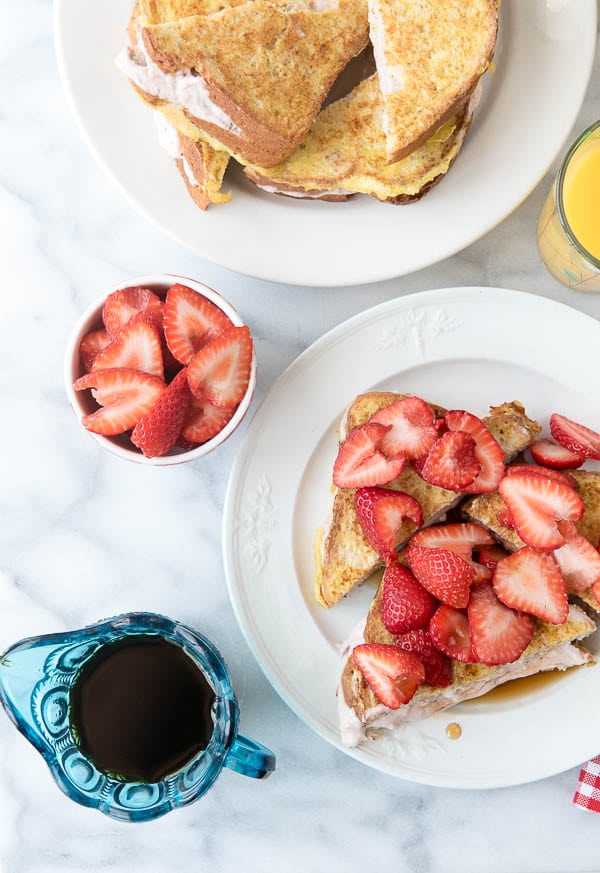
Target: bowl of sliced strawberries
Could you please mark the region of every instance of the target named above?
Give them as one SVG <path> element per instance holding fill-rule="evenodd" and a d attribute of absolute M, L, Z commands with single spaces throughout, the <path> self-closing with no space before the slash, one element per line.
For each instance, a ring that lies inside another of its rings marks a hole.
<path fill-rule="evenodd" d="M 256 361 L 251 333 L 235 309 L 216 291 L 195 280 L 167 274 L 138 277 L 115 287 L 88 308 L 73 329 L 65 354 L 65 382 L 68 400 L 82 426 L 105 448 L 126 460 L 158 466 L 178 464 L 203 457 L 223 443 L 240 423 L 249 408 L 256 385 Z"/>

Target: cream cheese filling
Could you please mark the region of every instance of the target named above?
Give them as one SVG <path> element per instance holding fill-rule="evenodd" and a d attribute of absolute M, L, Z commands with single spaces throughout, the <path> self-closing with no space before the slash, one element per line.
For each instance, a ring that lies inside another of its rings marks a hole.
<path fill-rule="evenodd" d="M 130 46 L 120 52 L 115 61 L 118 68 L 143 91 L 188 111 L 195 117 L 211 123 L 227 131 L 239 135 L 243 133 L 226 112 L 211 99 L 206 83 L 201 75 L 190 70 L 182 70 L 172 74 L 166 73 L 152 60 L 140 38 L 136 47 Z"/>

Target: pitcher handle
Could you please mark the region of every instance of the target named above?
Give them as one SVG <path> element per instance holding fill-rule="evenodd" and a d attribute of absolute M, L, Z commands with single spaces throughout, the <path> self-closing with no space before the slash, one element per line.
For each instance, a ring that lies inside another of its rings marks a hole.
<path fill-rule="evenodd" d="M 271 751 L 254 740 L 238 734 L 225 759 L 225 765 L 230 769 L 249 777 L 260 779 L 264 778 L 274 771 L 276 762 L 275 756 Z"/>

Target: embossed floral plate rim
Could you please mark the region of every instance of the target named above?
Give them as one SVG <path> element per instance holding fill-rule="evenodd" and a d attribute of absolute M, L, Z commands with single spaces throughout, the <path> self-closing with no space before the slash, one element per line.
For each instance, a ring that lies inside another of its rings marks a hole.
<path fill-rule="evenodd" d="M 435 290 L 401 297 L 370 309 L 335 327 L 299 356 L 271 388 L 248 428 L 230 476 L 223 519 L 223 554 L 229 594 L 239 624 L 263 672 L 284 701 L 320 736 L 358 761 L 394 776 L 441 787 L 487 788 L 518 784 L 554 775 L 597 754 L 600 743 L 600 709 L 592 703 L 600 693 L 600 668 L 576 670 L 517 699 L 495 702 L 482 698 L 403 729 L 398 733 L 350 750 L 342 746 L 337 725 L 335 692 L 340 669 L 337 645 L 366 612 L 374 589 L 362 585 L 330 611 L 319 606 L 314 599 L 313 533 L 325 520 L 330 501 L 330 475 L 337 448 L 336 429 L 345 407 L 358 393 L 374 389 L 412 391 L 442 405 L 485 413 L 488 406 L 517 398 L 544 424 L 555 407 L 600 429 L 600 411 L 597 405 L 600 377 L 582 351 L 595 348 L 600 340 L 600 324 L 588 316 L 547 298 L 499 288 L 470 287 Z M 446 726 L 455 720 L 462 727 L 460 740 L 447 738 Z"/>

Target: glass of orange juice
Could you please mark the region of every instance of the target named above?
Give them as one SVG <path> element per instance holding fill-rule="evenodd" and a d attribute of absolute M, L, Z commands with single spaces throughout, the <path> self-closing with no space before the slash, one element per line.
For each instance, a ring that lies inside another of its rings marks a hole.
<path fill-rule="evenodd" d="M 568 150 L 541 214 L 537 232 L 538 249 L 547 268 L 556 279 L 571 288 L 581 291 L 600 291 L 600 120 L 587 128 Z"/>

